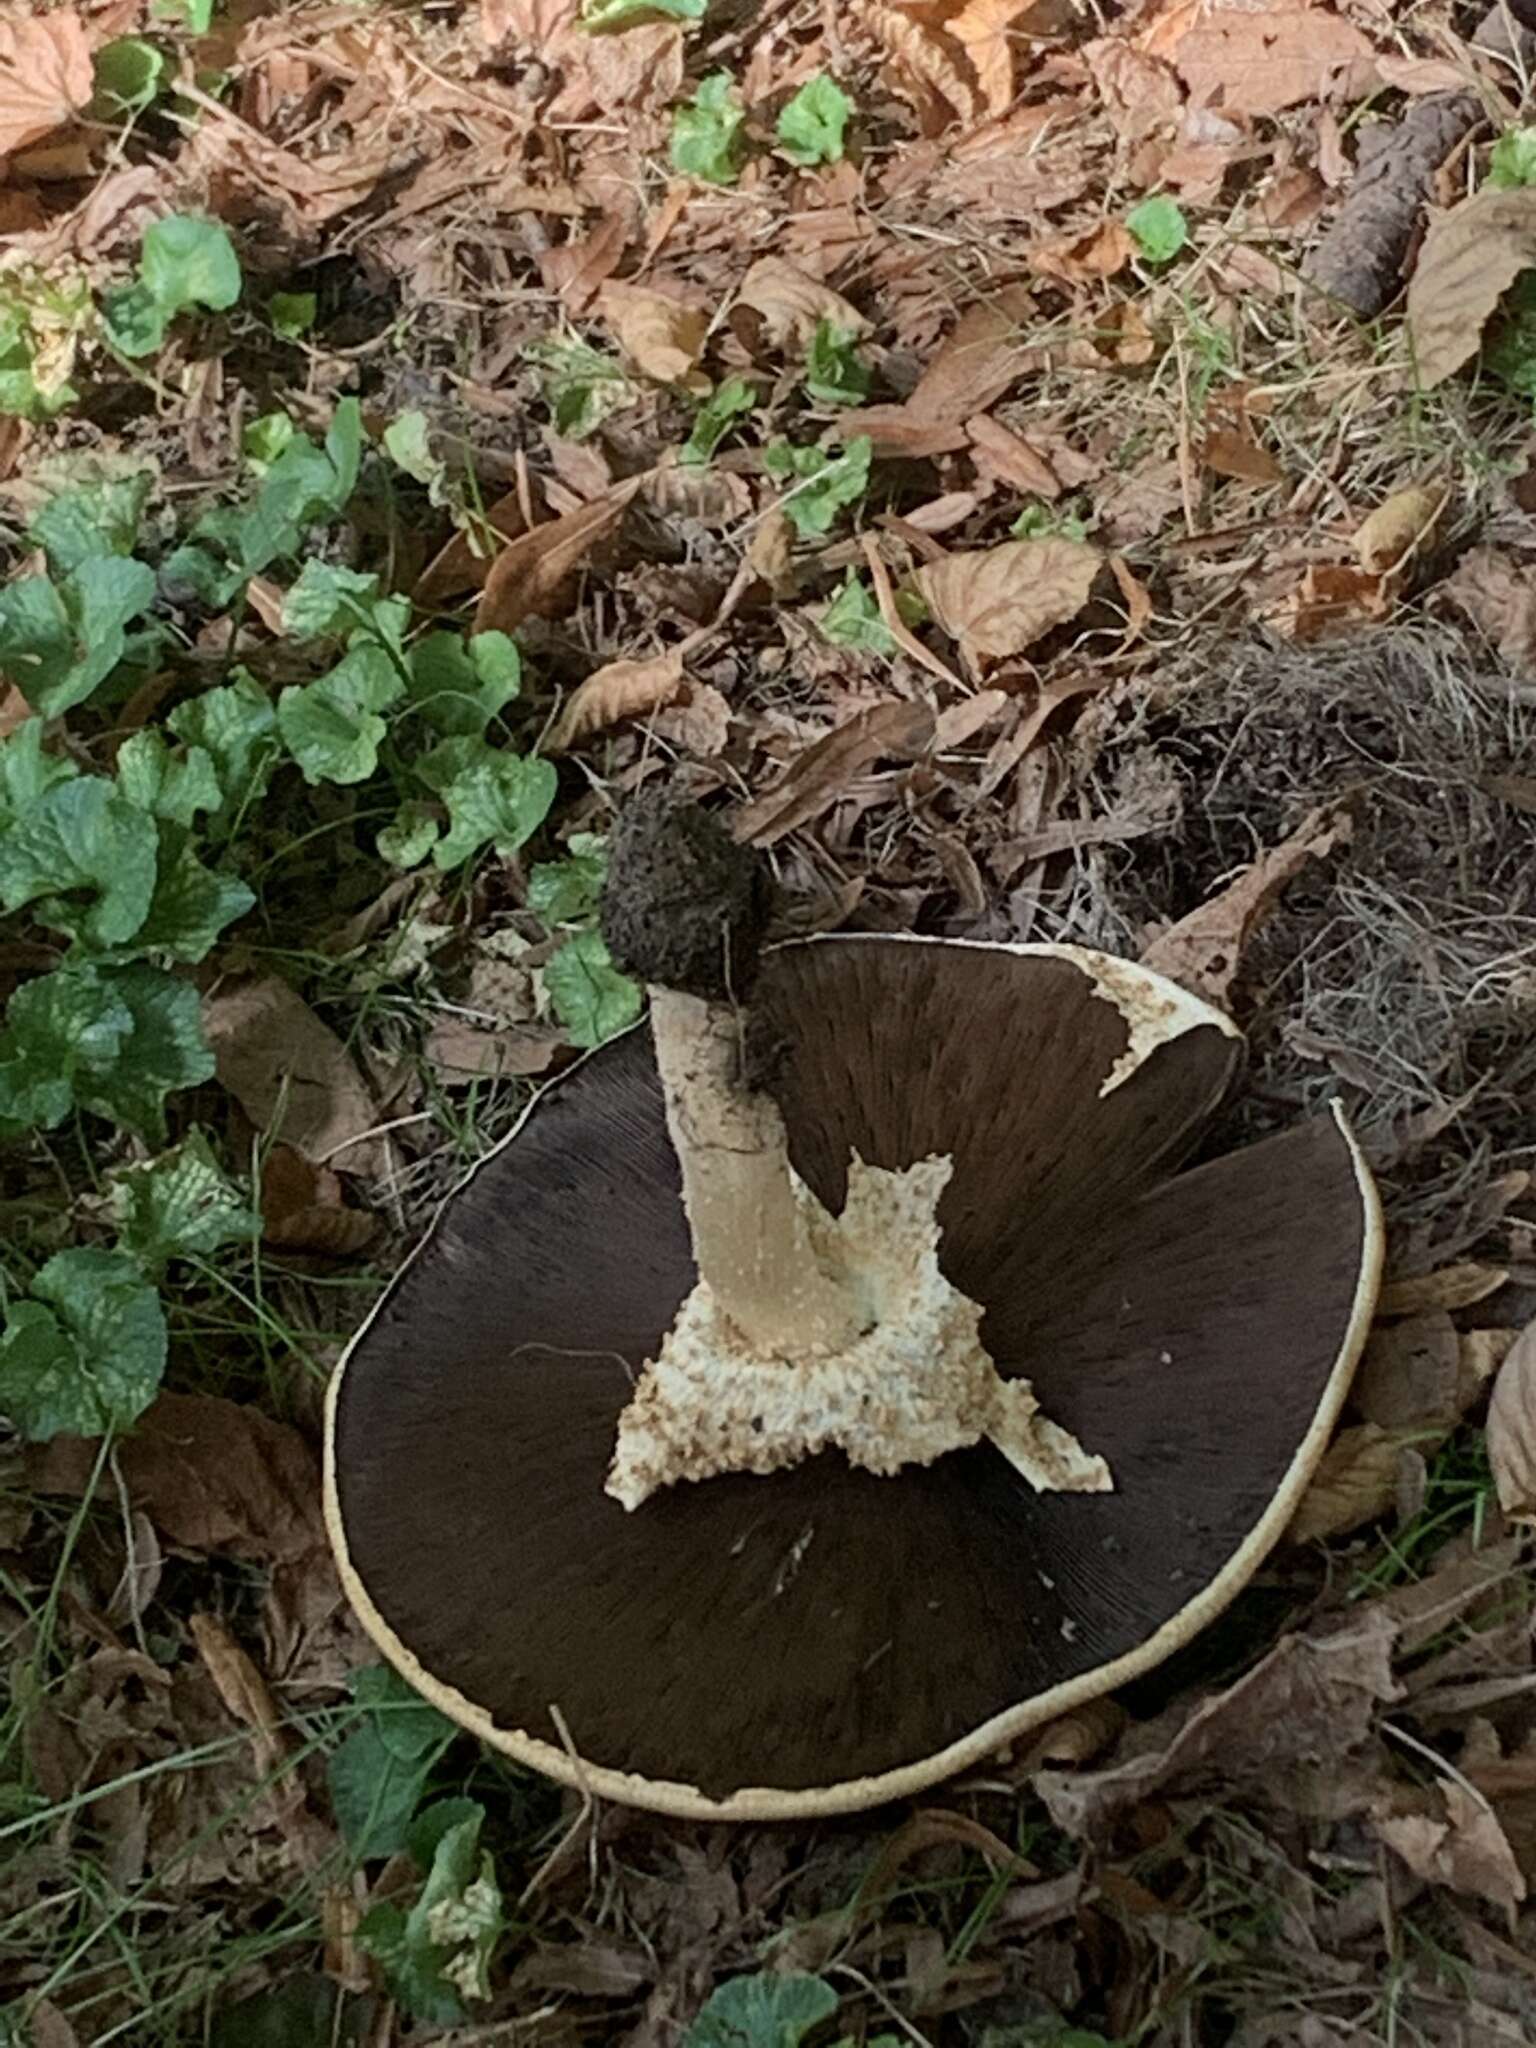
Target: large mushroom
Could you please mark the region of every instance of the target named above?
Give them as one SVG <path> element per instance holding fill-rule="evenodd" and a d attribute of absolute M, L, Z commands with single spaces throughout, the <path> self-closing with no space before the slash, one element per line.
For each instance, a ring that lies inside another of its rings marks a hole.
<path fill-rule="evenodd" d="M 758 864 L 699 809 L 650 801 L 622 821 L 604 924 L 616 954 L 652 983 L 651 1023 L 600 1049 L 552 1086 L 449 1201 L 342 1360 L 327 1405 L 326 1511 L 346 1590 L 371 1637 L 419 1691 L 490 1744 L 586 1792 L 681 1815 L 723 1819 L 845 1811 L 915 1791 L 1151 1667 L 1206 1625 L 1241 1589 L 1283 1531 L 1331 1432 L 1372 1315 L 1382 1249 L 1370 1174 L 1339 1114 L 1179 1172 L 1234 1078 L 1242 1041 L 1225 1015 L 1144 968 L 1085 949 L 883 937 L 822 938 L 758 951 L 767 899 Z"/>

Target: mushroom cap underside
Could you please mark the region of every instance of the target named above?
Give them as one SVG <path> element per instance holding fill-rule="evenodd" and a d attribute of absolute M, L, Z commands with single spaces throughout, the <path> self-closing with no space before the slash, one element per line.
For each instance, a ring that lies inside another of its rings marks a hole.
<path fill-rule="evenodd" d="M 1222 1610 L 1280 1536 L 1330 1433 L 1371 1318 L 1382 1250 L 1371 1178 L 1341 1118 L 1322 1116 L 1237 1153 L 1175 1173 L 1226 1092 L 1240 1048 L 1221 1015 L 1142 970 L 1067 948 L 1014 948 L 882 938 L 817 940 L 770 954 L 756 997 L 797 1169 L 825 1204 L 840 1207 L 851 1153 L 890 1168 L 942 1151 L 956 1164 L 939 1212 L 946 1275 L 985 1309 L 981 1335 L 1001 1374 L 1029 1377 L 1045 1413 L 1110 1462 L 1113 1493 L 1037 1495 L 990 1445 L 877 1478 L 830 1451 L 770 1477 L 734 1475 L 672 1487 L 629 1514 L 603 1491 L 620 1413 L 696 1276 L 648 1033 L 639 1029 L 601 1049 L 542 1095 L 523 1124 L 451 1198 L 337 1369 L 327 1414 L 326 1510 L 347 1591 L 374 1640 L 423 1694 L 494 1746 L 588 1791 L 663 1811 L 717 1818 L 846 1811 L 919 1789 L 1158 1662 Z"/>

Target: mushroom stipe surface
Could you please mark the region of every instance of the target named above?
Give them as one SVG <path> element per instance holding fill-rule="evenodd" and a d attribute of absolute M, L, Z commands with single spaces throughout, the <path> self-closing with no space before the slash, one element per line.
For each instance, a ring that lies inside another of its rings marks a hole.
<path fill-rule="evenodd" d="M 668 1485 L 630 1513 L 604 1491 L 620 1416 L 697 1277 L 656 1067 L 644 1026 L 597 1051 L 555 1084 L 450 1200 L 337 1369 L 327 1412 L 326 1512 L 348 1594 L 384 1655 L 443 1711 L 499 1749 L 591 1794 L 705 1819 L 851 1811 L 918 1790 L 1159 1662 L 1223 1609 L 1278 1540 L 1330 1435 L 1371 1320 L 1383 1249 L 1376 1193 L 1342 1117 L 1324 1115 L 1240 1152 L 1179 1172 L 1233 1079 L 1242 1043 L 1223 1015 L 1141 968 L 1077 950 L 862 936 L 800 942 L 765 955 L 753 1005 L 783 1050 L 775 1083 L 795 1169 L 828 1210 L 841 1211 L 851 1157 L 894 1170 L 933 1154 L 954 1160 L 938 1211 L 944 1274 L 984 1309 L 981 1336 L 1000 1374 L 1029 1378 L 1044 1412 L 1109 1462 L 1113 1492 L 1038 1493 L 986 1442 L 880 1477 L 827 1450 L 789 1469 Z"/>

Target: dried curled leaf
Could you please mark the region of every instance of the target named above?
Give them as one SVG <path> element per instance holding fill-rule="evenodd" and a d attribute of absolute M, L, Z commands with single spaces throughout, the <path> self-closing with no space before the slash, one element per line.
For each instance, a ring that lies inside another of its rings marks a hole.
<path fill-rule="evenodd" d="M 1501 1507 L 1512 1520 L 1536 1521 L 1536 1323 L 1523 1330 L 1499 1369 L 1490 1403 L 1486 1433 L 1487 1449 Z"/>
<path fill-rule="evenodd" d="M 1355 553 L 1363 570 L 1378 574 L 1390 572 L 1407 560 L 1431 535 L 1445 502 L 1445 492 L 1421 487 L 1412 487 L 1393 493 L 1362 521 L 1354 536 Z"/>
<path fill-rule="evenodd" d="M 1288 1540 L 1301 1543 L 1345 1533 L 1387 1513 L 1395 1504 L 1401 1458 L 1420 1444 L 1423 1432 L 1385 1429 L 1370 1422 L 1342 1430 L 1321 1460 L 1287 1530 Z"/>
<path fill-rule="evenodd" d="M 362 1076 L 345 1044 L 289 984 L 276 977 L 266 977 L 225 989 L 205 999 L 202 1012 L 205 1034 L 216 1061 L 218 1078 L 255 1126 L 319 1165 L 332 1163 L 346 1172 L 380 1172 L 388 1161 L 383 1141 L 375 1134 L 379 1116 Z"/>
<path fill-rule="evenodd" d="M 1086 602 L 1102 560 L 1098 550 L 1084 543 L 1056 537 L 1005 543 L 981 552 L 953 554 L 918 570 L 915 580 L 937 623 L 959 643 L 968 661 L 1020 654 L 1048 630 L 1073 618 Z"/>
<path fill-rule="evenodd" d="M 1039 0 L 965 0 L 959 11 L 944 22 L 945 34 L 960 46 L 971 66 L 983 110 L 990 117 L 999 118 L 1007 112 L 1014 98 L 1015 48 L 1023 46 L 1021 19 L 1037 11 Z"/>
<path fill-rule="evenodd" d="M 0 158 L 4 158 L 53 133 L 87 105 L 95 89 L 90 39 L 79 10 L 66 6 L 46 13 L 31 10 L 0 20 Z"/>
<path fill-rule="evenodd" d="M 936 100 L 952 117 L 971 124 L 987 111 L 981 92 L 968 74 L 969 63 L 962 69 L 959 50 L 947 38 L 898 6 L 883 4 L 883 0 L 867 0 L 860 11 L 877 41 L 918 92 Z"/>
<path fill-rule="evenodd" d="M 863 335 L 870 324 L 842 295 L 785 260 L 772 256 L 759 259 L 748 271 L 738 290 L 738 303 L 760 314 L 766 338 L 775 345 L 807 348 L 823 320 L 847 335 Z"/>
<path fill-rule="evenodd" d="M 1216 1002 L 1224 1001 L 1241 966 L 1244 948 L 1282 890 L 1310 859 L 1321 858 L 1350 837 L 1351 821 L 1341 813 L 1323 808 L 1309 814 L 1294 833 L 1257 861 L 1225 889 L 1172 926 L 1143 950 L 1142 963 Z"/>
<path fill-rule="evenodd" d="M 1536 188 L 1486 186 L 1434 221 L 1425 237 L 1407 293 L 1407 321 L 1419 381 L 1425 389 L 1438 385 L 1472 359 L 1481 345 L 1483 331 L 1502 297 L 1523 270 L 1536 267 Z"/>
<path fill-rule="evenodd" d="M 626 479 L 607 496 L 518 536 L 503 549 L 490 568 L 475 616 L 475 633 L 497 630 L 510 633 L 528 616 L 547 611 L 564 583 L 602 537 L 617 523 L 624 509 L 640 487 L 641 478 Z"/>
<path fill-rule="evenodd" d="M 582 739 L 623 720 L 644 715 L 673 702 L 684 681 L 683 655 L 676 650 L 644 660 L 617 660 L 600 667 L 577 687 L 549 735 L 545 751 L 552 753 L 565 751 Z"/>
<path fill-rule="evenodd" d="M 1026 252 L 1032 270 L 1068 282 L 1105 279 L 1127 266 L 1135 252 L 1135 242 L 1120 221 L 1105 221 L 1084 233 L 1057 236 L 1036 242 Z"/>
<path fill-rule="evenodd" d="M 658 382 L 698 391 L 708 389 L 708 381 L 696 367 L 708 333 L 708 315 L 656 289 L 625 283 L 608 282 L 599 291 L 597 306 L 600 316 L 609 324 L 620 346 L 641 374 Z"/>
<path fill-rule="evenodd" d="M 1231 5 L 1184 16 L 1193 23 L 1169 48 L 1153 48 L 1152 55 L 1166 56 L 1185 81 L 1194 104 L 1219 109 L 1224 116 L 1268 116 L 1306 101 L 1356 98 L 1376 83 L 1376 53 L 1369 39 L 1351 23 L 1321 5 L 1296 4 L 1268 5 L 1255 11 Z M 1148 43 L 1162 24 L 1155 20 Z"/>

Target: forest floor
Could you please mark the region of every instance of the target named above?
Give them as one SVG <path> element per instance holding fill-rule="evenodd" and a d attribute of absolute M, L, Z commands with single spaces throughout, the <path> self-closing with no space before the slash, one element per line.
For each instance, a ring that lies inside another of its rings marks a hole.
<path fill-rule="evenodd" d="M 1510 13 L 1407 0 L 427 0 L 105 0 L 0 10 L 0 1135 L 0 1632 L 0 2040 L 32 2048 L 457 2044 L 910 2043 L 942 2048 L 1491 2048 L 1536 2036 L 1536 1608 L 1522 1521 L 1536 1494 L 1536 923 L 1536 310 L 1536 129 L 1522 126 L 1535 44 Z M 1350 1411 L 1289 1536 L 1225 1619 L 1152 1676 L 903 1808 L 807 1825 L 704 1827 L 583 1803 L 465 1738 L 389 1676 L 343 1603 L 321 1521 L 317 1449 L 323 1388 L 349 1333 L 464 1170 L 514 1124 L 534 1087 L 640 1014 L 595 927 L 605 834 L 624 795 L 652 783 L 707 799 L 771 857 L 797 927 L 1074 941 L 1145 958 L 1232 1009 L 1251 1051 L 1220 1146 L 1342 1100 L 1381 1180 L 1389 1279 Z M 472 1931 L 449 1941 L 427 1911 L 479 1880 Z"/>

